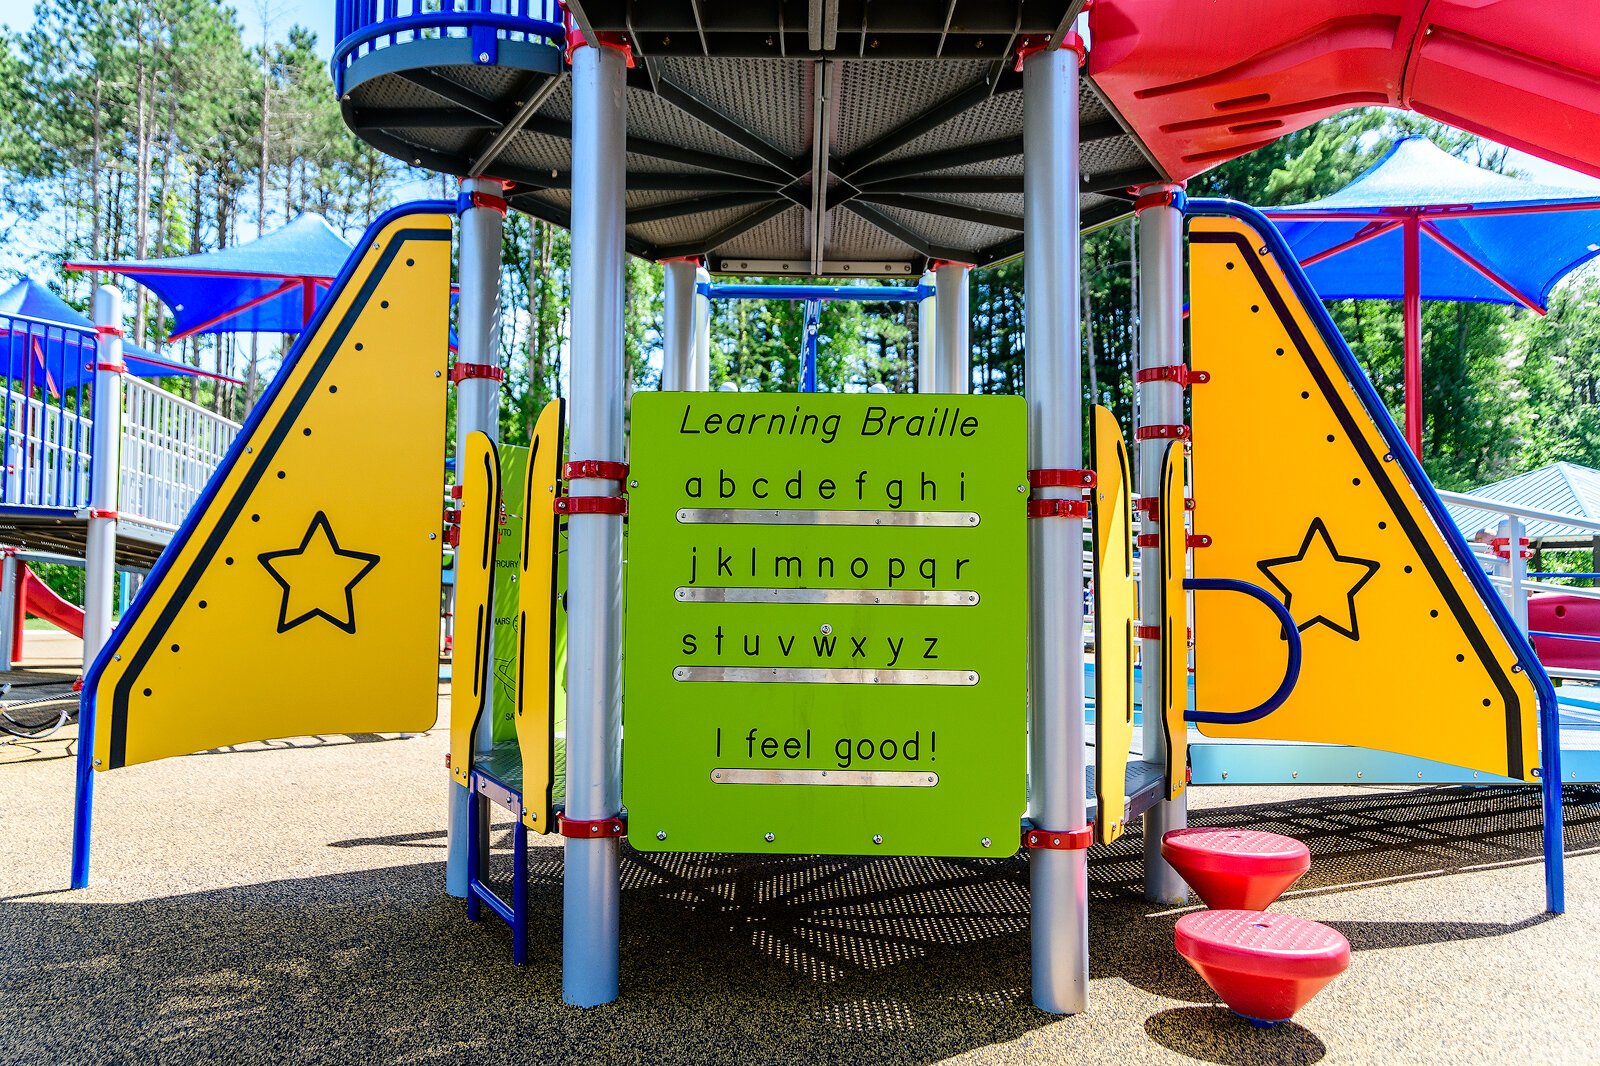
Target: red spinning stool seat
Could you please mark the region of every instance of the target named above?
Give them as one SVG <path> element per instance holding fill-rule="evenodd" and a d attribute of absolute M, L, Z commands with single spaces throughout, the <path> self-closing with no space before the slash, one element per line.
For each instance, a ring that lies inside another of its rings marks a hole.
<path fill-rule="evenodd" d="M 1209 910 L 1184 915 L 1175 927 L 1175 948 L 1233 1011 L 1259 1026 L 1272 1026 L 1288 1019 L 1349 965 L 1350 948 L 1345 936 L 1325 925 L 1281 914 L 1246 910 Z"/>
<path fill-rule="evenodd" d="M 1309 869 L 1310 854 L 1305 844 L 1286 836 L 1254 830 L 1215 828 L 1191 828 L 1168 831 L 1162 838 L 1161 853 L 1208 906 L 1214 908 L 1252 910 L 1264 910 Z"/>

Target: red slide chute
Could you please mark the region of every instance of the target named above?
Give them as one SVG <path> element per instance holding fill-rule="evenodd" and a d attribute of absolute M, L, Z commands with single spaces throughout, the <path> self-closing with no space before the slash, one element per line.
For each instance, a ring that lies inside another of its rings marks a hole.
<path fill-rule="evenodd" d="M 11 655 L 13 663 L 22 658 L 23 621 L 29 615 L 41 618 L 77 637 L 82 638 L 84 619 L 84 610 L 61 597 L 38 577 L 25 563 L 20 569 L 18 595 L 16 599 Z"/>

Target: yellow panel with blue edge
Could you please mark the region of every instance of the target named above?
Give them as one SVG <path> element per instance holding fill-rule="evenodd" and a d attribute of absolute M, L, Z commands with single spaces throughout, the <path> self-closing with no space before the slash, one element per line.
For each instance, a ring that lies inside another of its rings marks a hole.
<path fill-rule="evenodd" d="M 1187 555 L 1186 501 L 1184 451 L 1182 441 L 1171 441 L 1162 456 L 1158 527 L 1162 615 L 1162 719 L 1167 757 L 1165 773 L 1168 799 L 1176 799 L 1187 787 L 1188 738 L 1185 714 L 1188 708 L 1188 653 L 1189 622 L 1187 598 L 1184 586 Z"/>
<path fill-rule="evenodd" d="M 427 730 L 436 718 L 441 499 L 452 218 L 445 213 L 401 209 L 374 222 L 208 487 L 85 681 L 94 717 L 94 766 L 103 770 L 229 745 L 287 736 Z"/>
<path fill-rule="evenodd" d="M 1094 406 L 1090 444 L 1096 485 L 1089 491 L 1094 548 L 1095 672 L 1095 790 L 1098 814 L 1094 826 L 1096 843 L 1107 844 L 1121 836 L 1125 828 L 1126 768 L 1134 724 L 1133 664 L 1137 593 L 1132 564 L 1130 465 L 1124 437 L 1113 413 L 1103 406 Z"/>
<path fill-rule="evenodd" d="M 453 779 L 465 787 L 470 785 L 469 771 L 473 749 L 473 734 L 490 703 L 493 615 L 495 596 L 495 557 L 501 505 L 501 471 L 496 447 L 486 434 L 474 431 L 465 438 L 460 476 L 461 492 L 456 567 L 453 646 L 450 706 L 450 762 Z"/>
<path fill-rule="evenodd" d="M 1528 780 L 1538 761 L 1535 691 L 1517 656 L 1392 452 L 1399 440 L 1385 433 L 1356 385 L 1320 330 L 1260 231 L 1241 217 L 1199 217 L 1190 222 L 1191 341 L 1194 367 L 1211 378 L 1193 389 L 1195 520 L 1213 544 L 1195 553 L 1196 577 L 1246 580 L 1269 590 L 1287 606 L 1303 638 L 1303 665 L 1298 683 L 1282 707 L 1250 725 L 1201 725 L 1207 736 L 1324 742 L 1380 749 Z M 1209 596 L 1200 600 L 1195 621 L 1196 704 L 1204 711 L 1229 712 L 1257 706 L 1279 684 L 1285 653 L 1280 623 L 1245 596 Z"/>
<path fill-rule="evenodd" d="M 557 639 L 559 554 L 557 534 L 558 517 L 553 507 L 559 481 L 565 404 L 559 399 L 548 402 L 537 419 L 530 444 L 523 507 L 523 538 L 520 572 L 517 671 L 515 696 L 516 732 L 523 769 L 523 824 L 541 834 L 554 830 L 554 738 L 557 678 L 562 650 Z"/>

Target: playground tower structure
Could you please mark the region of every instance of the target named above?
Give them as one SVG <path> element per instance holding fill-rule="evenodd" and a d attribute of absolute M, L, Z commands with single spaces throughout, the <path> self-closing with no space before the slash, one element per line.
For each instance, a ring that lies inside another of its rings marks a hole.
<path fill-rule="evenodd" d="M 696 354 L 691 264 L 719 274 L 936 279 L 933 374 L 924 391 L 966 392 L 967 272 L 1019 254 L 1028 239 L 1030 467 L 1072 469 L 1083 467 L 1077 279 L 1080 229 L 1127 215 L 1141 188 L 1164 178 L 1092 87 L 1078 77 L 1077 2 L 964 5 L 901 5 L 872 17 L 850 5 L 784 3 L 765 13 L 688 3 L 636 5 L 515 0 L 509 5 L 463 0 L 436 12 L 403 0 L 351 0 L 339 6 L 333 73 L 345 119 L 356 134 L 397 158 L 464 178 L 463 208 L 511 207 L 572 230 L 575 313 L 572 330 L 571 455 L 584 460 L 623 461 L 620 293 L 625 252 L 667 263 L 668 375 L 683 388 L 706 387 Z M 570 517 L 567 817 L 599 820 L 619 813 L 621 517 L 577 513 Z M 1065 519 L 1034 530 L 1031 622 L 1035 646 L 1055 650 L 1031 658 L 1033 817 L 1055 829 L 1086 825 L 1081 519 Z M 616 996 L 617 840 L 567 840 L 565 996 L 583 1005 Z M 1088 973 L 1083 849 L 1035 853 L 1035 1000 L 1050 1010 L 1082 1009 Z M 1155 749 L 1128 773 L 1132 814 L 1165 801 Z M 497 296 L 469 292 L 463 275 L 462 315 L 496 315 Z M 576 480 L 572 495 L 615 493 L 615 482 Z M 456 819 L 451 861 L 461 870 L 466 822 Z M 1162 288 L 1160 308 L 1175 316 L 1180 302 Z M 498 181 L 504 197 L 480 191 L 483 178 Z M 1158 876 L 1160 895 L 1183 891 Z M 1161 824 L 1182 825 L 1181 806 Z M 1039 497 L 1073 495 L 1047 486 Z M 1176 224 L 1157 231 L 1177 240 Z"/>

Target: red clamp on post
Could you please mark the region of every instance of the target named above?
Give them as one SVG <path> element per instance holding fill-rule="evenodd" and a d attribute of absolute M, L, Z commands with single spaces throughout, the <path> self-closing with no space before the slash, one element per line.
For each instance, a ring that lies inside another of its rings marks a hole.
<path fill-rule="evenodd" d="M 1067 469 L 1039 469 L 1028 471 L 1028 483 L 1033 488 L 1059 487 L 1064 488 L 1088 488 L 1096 485 L 1096 475 L 1093 470 Z"/>
<path fill-rule="evenodd" d="M 1187 201 L 1184 182 L 1160 182 L 1128 187 L 1128 192 L 1135 197 L 1134 208 L 1136 213 L 1157 207 L 1170 207 L 1181 211 L 1185 208 Z"/>
<path fill-rule="evenodd" d="M 460 537 L 460 531 L 459 527 L 452 527 L 445 530 L 444 535 L 444 542 L 447 546 L 454 547 L 459 547 Z"/>
<path fill-rule="evenodd" d="M 1147 534 L 1140 534 L 1135 538 L 1135 542 L 1138 547 L 1145 548 L 1155 548 L 1160 546 L 1160 535 L 1157 533 L 1149 533 Z"/>
<path fill-rule="evenodd" d="M 587 40 L 563 0 L 561 5 L 566 29 L 566 45 L 564 57 L 566 65 L 570 68 L 573 55 L 577 49 L 589 44 L 610 48 L 623 54 L 627 68 L 632 69 L 636 66 L 631 47 L 622 35 L 607 33 L 597 33 L 593 43 Z"/>
<path fill-rule="evenodd" d="M 464 487 L 459 484 L 451 485 L 450 498 L 458 500 L 463 498 Z"/>
<path fill-rule="evenodd" d="M 89 518 L 94 519 L 107 519 L 116 520 L 120 517 L 118 511 L 112 510 L 90 508 L 87 513 Z"/>
<path fill-rule="evenodd" d="M 1135 376 L 1137 384 L 1158 381 L 1169 381 L 1177 383 L 1181 388 L 1187 388 L 1192 384 L 1203 384 L 1209 382 L 1211 378 L 1209 372 L 1192 370 L 1186 364 L 1152 367 L 1137 370 Z"/>
<path fill-rule="evenodd" d="M 597 479 L 623 481 L 627 479 L 629 468 L 628 464 L 623 462 L 596 460 L 577 460 L 564 463 L 562 470 L 562 479 L 568 481 L 583 479 Z"/>
<path fill-rule="evenodd" d="M 1151 425 L 1138 427 L 1135 434 L 1136 440 L 1171 439 L 1189 439 L 1191 435 L 1191 429 L 1188 425 L 1178 424 L 1174 425 Z"/>
<path fill-rule="evenodd" d="M 504 197 L 482 192 L 471 192 L 462 195 L 465 202 L 464 206 L 470 208 L 484 208 L 496 211 L 503 218 L 508 212 L 508 202 Z"/>
<path fill-rule="evenodd" d="M 459 524 L 461 517 L 461 509 L 451 508 L 444 509 L 444 522 L 448 524 Z"/>
<path fill-rule="evenodd" d="M 1089 517 L 1089 502 L 1084 500 L 1056 499 L 1031 499 L 1027 500 L 1027 517 L 1031 519 L 1038 518 L 1072 518 L 1085 519 Z"/>
<path fill-rule="evenodd" d="M 465 362 L 458 360 L 452 366 L 449 379 L 452 384 L 458 384 L 465 380 L 484 379 L 500 382 L 504 380 L 504 370 L 497 365 Z"/>
<path fill-rule="evenodd" d="M 1186 537 L 1186 548 L 1206 548 L 1212 546 L 1212 536 L 1201 534 L 1188 534 Z"/>
<path fill-rule="evenodd" d="M 1133 502 L 1133 509 L 1137 512 L 1147 515 L 1150 520 L 1160 520 L 1160 505 L 1161 501 L 1159 497 L 1136 497 Z M 1184 503 L 1186 511 L 1193 511 L 1195 507 L 1195 499 L 1186 497 Z"/>
<path fill-rule="evenodd" d="M 1510 547 L 1510 538 L 1504 537 L 1495 537 L 1490 540 L 1493 554 L 1498 558 L 1505 559 L 1511 558 Z M 1531 542 L 1529 538 L 1519 538 L 1519 556 L 1523 559 L 1532 559 L 1535 553 L 1527 547 Z"/>
<path fill-rule="evenodd" d="M 1022 834 L 1022 846 L 1029 849 L 1073 851 L 1086 850 L 1093 842 L 1093 822 L 1080 829 L 1068 831 L 1049 831 L 1038 829 L 1027 829 Z"/>
<path fill-rule="evenodd" d="M 561 836 L 577 839 L 591 839 L 620 838 L 626 834 L 626 822 L 620 817 L 590 820 L 584 820 L 568 818 L 563 814 L 557 814 L 557 831 Z"/>
<path fill-rule="evenodd" d="M 557 496 L 553 502 L 553 509 L 556 513 L 569 515 L 592 514 L 619 515 L 626 516 L 628 512 L 627 498 L 620 496 Z"/>
<path fill-rule="evenodd" d="M 1135 625 L 1134 634 L 1136 639 L 1162 640 L 1164 635 L 1162 627 L 1158 625 L 1141 625 Z M 1192 639 L 1192 629 L 1186 629 L 1186 638 Z"/>
<path fill-rule="evenodd" d="M 1045 51 L 1049 48 L 1049 36 L 1030 35 L 1022 37 L 1018 44 L 1014 72 L 1022 72 L 1026 57 L 1035 53 Z M 1069 30 L 1063 35 L 1060 48 L 1073 51 L 1077 56 L 1079 65 L 1082 65 L 1086 57 L 1086 49 L 1080 36 L 1074 31 Z"/>
<path fill-rule="evenodd" d="M 970 270 L 975 269 L 976 264 L 967 262 L 951 260 L 935 259 L 930 262 L 928 269 L 931 271 L 935 271 L 941 267 L 955 266 Z"/>
<path fill-rule="evenodd" d="M 120 326 L 110 325 L 95 325 L 94 330 L 97 336 L 121 338 L 125 336 L 124 330 Z"/>
<path fill-rule="evenodd" d="M 126 373 L 127 368 L 124 363 L 113 363 L 106 362 L 93 364 L 96 371 L 105 371 L 115 373 Z"/>

